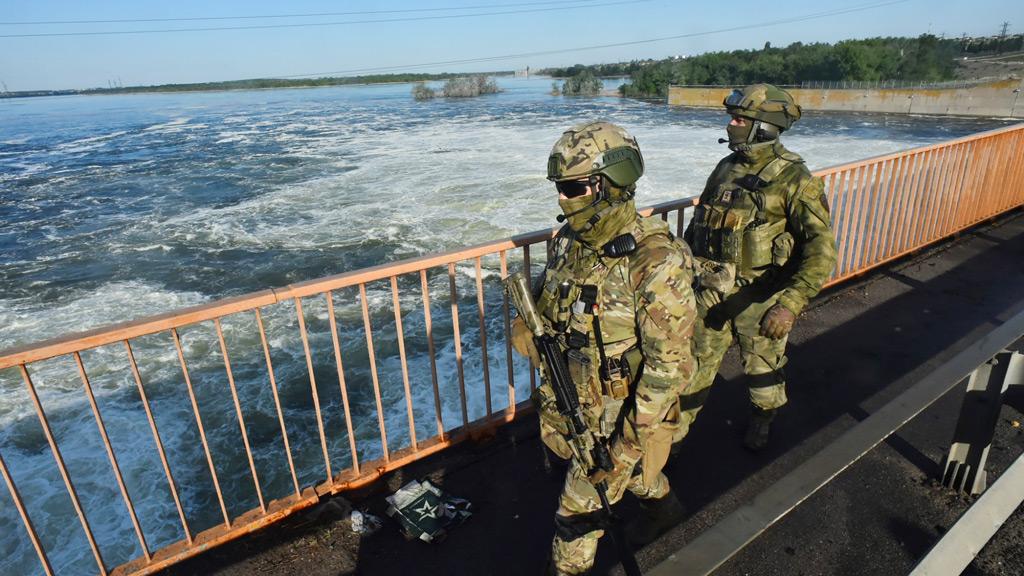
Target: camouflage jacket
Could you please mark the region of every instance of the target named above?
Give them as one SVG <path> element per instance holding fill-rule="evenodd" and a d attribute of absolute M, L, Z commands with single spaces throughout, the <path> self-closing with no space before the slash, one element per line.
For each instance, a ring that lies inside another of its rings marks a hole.
<path fill-rule="evenodd" d="M 788 151 L 777 141 L 747 153 L 734 153 L 721 160 L 708 180 L 684 237 L 693 249 L 694 255 L 719 262 L 735 264 L 738 283 L 750 283 L 763 276 L 771 291 L 779 294 L 779 303 L 798 315 L 830 276 L 836 261 L 836 248 L 823 181 L 811 175 L 800 156 Z"/>
<path fill-rule="evenodd" d="M 563 228 L 554 241 L 537 302 L 539 311 L 548 329 L 557 334 L 592 430 L 605 437 L 620 436 L 632 451 L 638 451 L 654 427 L 661 423 L 678 396 L 695 374 L 695 361 L 690 348 L 695 311 L 692 289 L 692 258 L 688 248 L 670 234 L 667 224 L 656 218 L 637 219 L 622 232 L 633 232 L 639 246 L 631 255 L 615 258 L 603 256 L 579 241 L 568 227 Z M 601 369 L 602 362 L 614 364 L 618 361 L 630 367 L 610 374 Z M 598 323 L 586 306 L 588 300 L 596 303 Z M 627 408 L 625 418 L 620 418 L 617 407 Z M 595 325 L 600 326 L 600 339 L 595 332 Z"/>

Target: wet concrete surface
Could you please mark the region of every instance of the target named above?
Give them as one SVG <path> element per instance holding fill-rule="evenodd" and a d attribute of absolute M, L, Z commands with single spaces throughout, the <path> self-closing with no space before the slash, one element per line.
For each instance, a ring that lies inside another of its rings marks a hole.
<path fill-rule="evenodd" d="M 642 568 L 650 568 L 750 499 L 940 365 L 943 361 L 1024 308 L 1024 212 L 1017 212 L 819 296 L 798 322 L 790 340 L 787 376 L 790 401 L 777 418 L 770 448 L 755 456 L 740 447 L 749 405 L 736 351 L 730 350 L 706 407 L 666 473 L 687 509 L 686 520 L 637 554 Z M 352 533 L 343 507 L 327 504 L 169 569 L 164 574 L 301 574 L 305 576 L 359 574 L 410 576 L 424 574 L 541 574 L 553 532 L 552 521 L 564 471 L 546 472 L 533 416 L 500 430 L 493 438 L 465 444 L 390 474 L 367 489 L 343 495 L 354 506 L 382 517 L 385 525 L 376 534 L 362 538 Z M 820 490 L 714 573 L 720 575 L 906 574 L 974 500 L 939 486 L 937 478 L 955 426 L 965 387 L 961 384 Z M 428 479 L 453 495 L 471 500 L 475 515 L 438 544 L 404 540 L 385 513 L 384 497 L 412 479 Z M 1024 574 L 1024 507 L 1018 509 L 963 574 L 1001 576 Z M 999 420 L 987 466 L 990 485 L 1024 450 L 1024 392 L 1008 395 Z M 594 574 L 622 574 L 610 539 L 602 539 Z M 636 500 L 627 495 L 616 510 L 627 519 L 637 513 Z"/>

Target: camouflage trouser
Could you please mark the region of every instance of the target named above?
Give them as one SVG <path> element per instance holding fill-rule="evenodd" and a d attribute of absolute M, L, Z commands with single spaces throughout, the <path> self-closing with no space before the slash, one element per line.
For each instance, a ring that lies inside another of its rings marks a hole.
<path fill-rule="evenodd" d="M 786 364 L 785 350 L 787 338 L 775 340 L 759 335 L 760 323 L 766 311 L 776 303 L 778 295 L 759 295 L 749 287 L 732 290 L 721 303 L 708 308 L 708 300 L 697 297 L 698 316 L 702 319 L 695 324 L 693 348 L 698 364 L 698 370 L 693 382 L 680 397 L 682 413 L 681 424 L 674 438 L 675 443 L 684 438 L 706 399 L 725 353 L 735 338 L 739 345 L 743 370 L 747 378 L 750 400 L 754 406 L 764 409 L 778 408 L 787 402 L 782 368 Z"/>
<path fill-rule="evenodd" d="M 559 508 L 556 515 L 556 533 L 552 545 L 552 559 L 558 574 L 584 574 L 592 567 L 599 539 L 605 532 L 597 527 L 604 519 L 598 494 L 574 459 L 570 466 L 559 502 Z M 637 474 L 633 469 L 608 478 L 607 496 L 611 504 L 617 502 L 627 489 L 640 498 L 661 498 L 670 492 L 669 481 L 658 467 L 658 474 Z M 668 445 L 666 438 L 666 457 Z"/>

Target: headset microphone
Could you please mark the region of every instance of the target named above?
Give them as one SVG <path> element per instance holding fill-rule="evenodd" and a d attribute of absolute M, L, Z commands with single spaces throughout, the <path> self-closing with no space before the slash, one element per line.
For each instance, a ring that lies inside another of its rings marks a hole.
<path fill-rule="evenodd" d="M 730 141 L 727 139 L 723 138 L 719 138 L 718 141 L 719 144 L 723 143 L 727 143 Z"/>

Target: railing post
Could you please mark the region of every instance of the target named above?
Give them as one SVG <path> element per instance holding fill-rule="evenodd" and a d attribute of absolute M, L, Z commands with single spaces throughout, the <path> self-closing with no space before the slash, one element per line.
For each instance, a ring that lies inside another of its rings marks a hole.
<path fill-rule="evenodd" d="M 943 465 L 942 484 L 957 491 L 966 491 L 973 495 L 983 492 L 988 484 L 985 465 L 1002 404 L 1002 396 L 1011 385 L 1024 385 L 1024 353 L 1003 351 L 987 362 L 976 368 L 969 378 L 967 388 L 950 450 Z"/>

